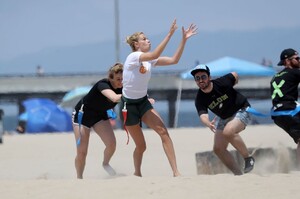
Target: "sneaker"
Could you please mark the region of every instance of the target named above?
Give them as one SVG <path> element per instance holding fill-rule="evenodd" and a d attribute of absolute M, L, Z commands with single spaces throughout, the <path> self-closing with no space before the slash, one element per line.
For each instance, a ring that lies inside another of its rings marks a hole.
<path fill-rule="evenodd" d="M 256 160 L 252 157 L 247 157 L 249 158 L 245 158 L 245 164 L 244 173 L 247 173 L 253 170 L 255 161 Z"/>

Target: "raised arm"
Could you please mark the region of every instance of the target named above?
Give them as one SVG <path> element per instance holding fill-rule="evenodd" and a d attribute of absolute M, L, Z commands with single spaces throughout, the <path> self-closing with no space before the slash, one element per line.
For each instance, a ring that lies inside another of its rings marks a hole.
<path fill-rule="evenodd" d="M 168 65 L 177 64 L 179 61 L 183 52 L 186 42 L 190 37 L 196 34 L 197 34 L 197 29 L 196 25 L 192 24 L 191 24 L 188 29 L 185 30 L 183 26 L 182 29 L 182 39 L 179 45 L 179 46 L 176 51 L 172 57 L 159 57 L 159 58 L 156 64 L 157 66 L 161 66 Z"/>
<path fill-rule="evenodd" d="M 163 40 L 154 50 L 150 52 L 146 52 L 140 55 L 140 61 L 148 61 L 156 59 L 160 56 L 163 51 L 171 38 L 176 30 L 177 28 L 176 19 L 175 19 L 172 24 L 168 34 L 167 35 Z"/>

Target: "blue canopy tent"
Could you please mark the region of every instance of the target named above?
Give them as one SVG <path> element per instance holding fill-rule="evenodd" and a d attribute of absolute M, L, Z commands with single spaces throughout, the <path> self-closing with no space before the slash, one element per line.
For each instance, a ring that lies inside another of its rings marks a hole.
<path fill-rule="evenodd" d="M 224 57 L 214 61 L 206 63 L 205 65 L 206 65 L 210 68 L 211 76 L 213 76 L 218 77 L 226 74 L 232 72 L 237 72 L 239 76 L 272 76 L 274 75 L 276 71 L 272 68 L 271 68 L 254 63 L 240 59 L 229 57 Z M 181 78 L 184 79 L 191 79 L 193 78 L 191 74 L 190 73 L 192 69 L 189 69 L 191 70 L 181 73 Z"/>
<path fill-rule="evenodd" d="M 72 123 L 71 116 L 68 112 L 63 109 L 50 99 L 42 98 L 34 98 L 23 101 L 23 104 L 25 108 L 25 113 L 21 117 L 25 116 L 24 119 L 26 119 L 26 133 L 32 133 L 55 132 L 67 132 L 72 131 Z"/>

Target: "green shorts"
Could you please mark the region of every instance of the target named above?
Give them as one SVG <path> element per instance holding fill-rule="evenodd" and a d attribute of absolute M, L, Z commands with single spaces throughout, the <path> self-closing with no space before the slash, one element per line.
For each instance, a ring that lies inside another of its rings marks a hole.
<path fill-rule="evenodd" d="M 124 105 L 124 102 L 126 102 L 127 115 L 126 126 L 129 126 L 139 124 L 141 121 L 142 116 L 149 110 L 153 109 L 153 107 L 149 101 L 147 96 L 137 99 L 129 99 L 122 96 L 120 104 L 121 109 L 123 109 Z M 121 114 L 122 115 L 121 118 L 123 121 L 123 115 Z"/>

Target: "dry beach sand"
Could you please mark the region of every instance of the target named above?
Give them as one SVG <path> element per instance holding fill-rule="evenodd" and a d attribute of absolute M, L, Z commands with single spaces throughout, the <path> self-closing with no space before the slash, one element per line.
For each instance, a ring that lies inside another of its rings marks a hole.
<path fill-rule="evenodd" d="M 91 136 L 89 151 L 83 180 L 76 180 L 75 175 L 74 160 L 76 147 L 73 133 L 45 134 L 4 135 L 4 143 L 0 145 L 0 199 L 22 199 L 27 198 L 50 199 L 54 198 L 71 199 L 84 198 L 91 199 L 95 198 L 114 199 L 120 198 L 124 199 L 147 198 L 163 199 L 202 198 L 200 199 L 213 198 L 231 199 L 240 198 L 246 199 L 251 198 L 270 198 L 275 199 L 290 198 L 299 198 L 298 193 L 300 181 L 300 172 L 289 166 L 290 158 L 287 152 L 287 148 L 295 149 L 295 145 L 290 137 L 277 127 L 273 125 L 250 126 L 241 134 L 249 148 L 273 148 L 281 158 L 275 163 L 265 157 L 258 161 L 256 166 L 252 173 L 241 176 L 234 176 L 230 173 L 224 173 L 211 175 L 197 174 L 197 170 L 195 154 L 212 150 L 213 134 L 206 128 L 188 128 L 168 129 L 174 143 L 177 157 L 178 166 L 182 176 L 177 178 L 172 177 L 172 172 L 162 148 L 160 138 L 151 130 L 144 130 L 147 143 L 147 150 L 145 154 L 142 167 L 143 178 L 132 176 L 133 170 L 132 152 L 134 148 L 132 138 L 126 146 L 126 133 L 122 130 L 116 130 L 117 144 L 117 150 L 111 162 L 117 172 L 116 176 L 110 177 L 101 167 L 103 144 L 94 132 Z M 269 170 L 264 164 L 276 164 L 280 172 Z"/>

